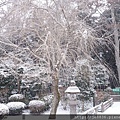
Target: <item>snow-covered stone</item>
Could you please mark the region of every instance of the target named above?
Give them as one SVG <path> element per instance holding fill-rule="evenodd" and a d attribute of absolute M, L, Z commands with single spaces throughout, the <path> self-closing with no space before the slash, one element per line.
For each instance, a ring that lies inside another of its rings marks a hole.
<path fill-rule="evenodd" d="M 9 114 L 9 110 L 8 106 L 4 104 L 0 104 L 0 115 L 2 115 Z"/>
<path fill-rule="evenodd" d="M 11 110 L 24 109 L 26 106 L 26 104 L 22 102 L 11 102 L 7 103 L 8 108 Z"/>

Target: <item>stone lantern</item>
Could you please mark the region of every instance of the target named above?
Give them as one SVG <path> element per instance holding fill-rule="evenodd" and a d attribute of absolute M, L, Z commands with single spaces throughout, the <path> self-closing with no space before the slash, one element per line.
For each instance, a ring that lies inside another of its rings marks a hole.
<path fill-rule="evenodd" d="M 77 94 L 81 93 L 80 92 L 79 88 L 77 87 L 74 80 L 71 80 L 71 85 L 66 89 L 65 94 L 66 92 L 69 97 L 69 102 L 70 110 L 70 114 L 71 114 L 75 115 L 76 113 L 76 106 L 78 102 L 77 99 Z"/>

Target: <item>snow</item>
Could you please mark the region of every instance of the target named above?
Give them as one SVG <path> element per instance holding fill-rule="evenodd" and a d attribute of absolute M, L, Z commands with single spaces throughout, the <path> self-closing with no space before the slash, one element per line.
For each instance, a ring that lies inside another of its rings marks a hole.
<path fill-rule="evenodd" d="M 113 114 L 111 115 L 116 114 L 120 114 L 120 102 L 114 102 L 112 106 L 107 109 L 107 110 L 102 113 L 97 113 L 100 114 Z"/>
<path fill-rule="evenodd" d="M 82 64 L 82 65 L 88 62 L 88 60 L 87 59 L 84 59 L 77 61 L 77 63 Z"/>
<path fill-rule="evenodd" d="M 9 114 L 9 110 L 8 106 L 7 106 L 4 104 L 0 104 L 0 115 L 2 115 Z"/>
<path fill-rule="evenodd" d="M 64 115 L 62 114 L 69 115 L 70 114 L 70 110 L 68 105 L 66 110 L 64 110 L 62 104 L 61 106 L 61 102 L 60 102 L 58 107 L 57 110 L 56 114 L 59 115 Z M 49 115 L 50 113 L 50 111 L 51 109 L 47 111 L 42 114 Z"/>
<path fill-rule="evenodd" d="M 11 95 L 9 98 L 9 100 L 18 99 L 19 100 L 24 99 L 24 95 L 20 94 L 13 94 L 15 95 Z"/>
<path fill-rule="evenodd" d="M 120 102 L 114 102 L 112 106 L 107 109 L 107 110 L 103 112 L 99 112 L 96 114 L 101 115 L 120 115 Z M 57 113 L 55 114 L 60 115 L 65 115 L 63 114 L 67 115 L 71 114 L 70 113 L 69 105 L 68 105 L 66 110 L 64 110 L 62 105 L 60 103 L 57 110 Z M 42 114 L 49 115 L 50 114 L 50 110 L 45 112 Z M 78 116 L 79 114 L 83 115 L 82 114 L 81 112 L 77 112 Z"/>
<path fill-rule="evenodd" d="M 76 86 L 71 86 L 67 88 L 65 92 L 66 93 L 80 93 L 80 91 L 78 87 Z"/>
<path fill-rule="evenodd" d="M 22 102 L 10 102 L 8 103 L 7 104 L 8 108 L 11 110 L 20 109 L 24 109 L 26 106 L 26 104 Z"/>
<path fill-rule="evenodd" d="M 108 114 L 120 114 L 120 102 L 114 102 L 112 106 L 108 108 L 105 112 L 98 112 L 98 114 L 103 114 L 101 115 Z M 68 114 L 69 116 L 70 112 L 69 105 L 67 105 L 67 109 L 65 110 L 64 111 L 62 104 L 61 106 L 61 102 L 60 101 L 57 111 L 57 113 L 55 114 L 59 115 Z M 9 112 L 9 110 L 7 106 L 3 104 L 0 104 L 1 108 L 0 106 L 0 116 L 2 112 L 4 114 L 10 113 Z M 37 105 L 41 105 L 42 104 L 43 106 L 44 102 L 40 101 L 38 103 L 38 100 L 32 100 L 31 105 L 34 105 L 32 104 Z M 47 111 L 42 114 L 49 115 L 50 114 L 50 110 Z M 15 102 L 12 102 L 12 106 L 14 103 L 14 106 L 17 106 Z M 9 106 L 11 106 L 10 104 Z M 26 115 L 26 112 L 25 113 Z"/>
<path fill-rule="evenodd" d="M 44 96 L 43 99 L 46 100 L 53 99 L 54 96 L 52 95 L 46 95 L 48 96 Z"/>
<path fill-rule="evenodd" d="M 43 101 L 37 100 L 32 100 L 29 102 L 29 106 L 37 106 L 37 107 L 41 106 L 45 106 L 45 103 Z"/>
<path fill-rule="evenodd" d="M 64 104 L 63 101 L 60 101 L 58 106 L 56 114 L 59 115 L 70 115 L 70 108 L 68 103 L 65 105 L 62 104 Z M 77 114 L 80 114 L 82 108 L 81 105 L 82 107 L 82 103 L 83 102 L 79 101 L 77 106 L 76 109 Z M 86 101 L 85 104 L 86 104 L 85 107 L 87 110 L 91 108 L 93 104 L 91 101 Z M 49 115 L 50 113 L 51 108 L 50 110 L 49 108 L 49 110 L 44 112 L 43 114 L 44 114 L 47 115 L 45 114 Z M 63 106 L 66 106 L 66 109 L 62 109 L 65 107 Z"/>
<path fill-rule="evenodd" d="M 30 115 L 30 110 L 28 109 L 26 109 L 22 111 L 23 113 L 21 114 L 26 115 Z"/>
<path fill-rule="evenodd" d="M 53 95 L 47 95 L 49 96 L 44 96 L 43 99 L 45 102 L 49 104 L 52 103 L 53 97 Z"/>

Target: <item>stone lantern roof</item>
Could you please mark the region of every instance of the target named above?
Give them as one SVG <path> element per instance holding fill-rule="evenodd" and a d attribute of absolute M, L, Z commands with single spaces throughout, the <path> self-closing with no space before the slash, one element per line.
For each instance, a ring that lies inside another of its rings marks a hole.
<path fill-rule="evenodd" d="M 71 82 L 71 85 L 66 89 L 65 93 L 74 94 L 80 93 L 80 92 L 79 88 L 75 85 L 75 81 L 73 79 Z"/>

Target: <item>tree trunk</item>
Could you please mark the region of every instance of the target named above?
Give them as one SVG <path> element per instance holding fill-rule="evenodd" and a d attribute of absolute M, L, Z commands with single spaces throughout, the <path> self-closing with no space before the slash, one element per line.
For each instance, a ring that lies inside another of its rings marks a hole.
<path fill-rule="evenodd" d="M 52 77 L 53 79 L 53 92 L 54 98 L 53 99 L 52 108 L 50 114 L 49 119 L 55 119 L 56 117 L 57 108 L 60 100 L 60 95 L 58 89 L 58 82 L 59 82 L 58 78 L 57 71 L 55 71 Z"/>
<path fill-rule="evenodd" d="M 20 95 L 20 80 L 18 78 L 17 82 L 18 86 L 18 92 Z"/>
<path fill-rule="evenodd" d="M 82 99 L 82 113 L 85 109 L 84 108 L 84 99 Z"/>
<path fill-rule="evenodd" d="M 120 59 L 119 48 L 119 44 L 118 33 L 118 29 L 117 24 L 115 18 L 114 11 L 114 7 L 112 4 L 111 11 L 112 21 L 114 25 L 114 29 L 113 27 L 114 31 L 114 35 L 115 45 L 115 57 L 117 69 L 119 82 L 120 84 Z"/>
<path fill-rule="evenodd" d="M 20 88 L 20 82 L 22 78 L 20 75 L 19 75 L 17 79 L 17 83 L 18 93 L 20 94 L 21 89 Z"/>

